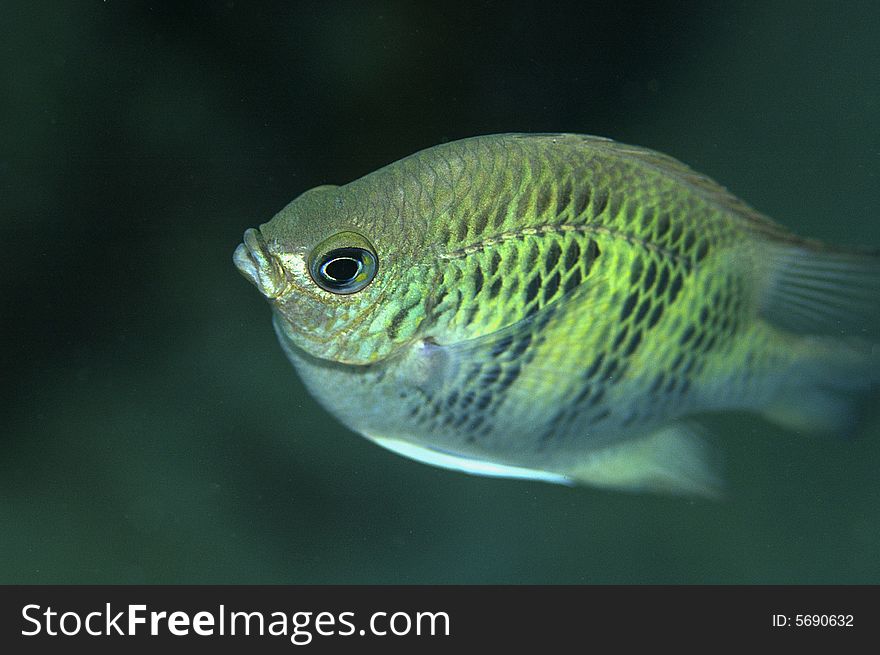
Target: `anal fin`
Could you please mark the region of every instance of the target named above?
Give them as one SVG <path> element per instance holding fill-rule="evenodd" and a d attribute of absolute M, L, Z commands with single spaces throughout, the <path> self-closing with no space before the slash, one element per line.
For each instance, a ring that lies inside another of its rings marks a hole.
<path fill-rule="evenodd" d="M 655 492 L 720 499 L 723 495 L 723 483 L 713 464 L 714 451 L 694 429 L 684 424 L 673 424 L 646 436 L 612 445 L 591 455 L 566 474 L 574 480 L 586 484 L 619 490 Z"/>

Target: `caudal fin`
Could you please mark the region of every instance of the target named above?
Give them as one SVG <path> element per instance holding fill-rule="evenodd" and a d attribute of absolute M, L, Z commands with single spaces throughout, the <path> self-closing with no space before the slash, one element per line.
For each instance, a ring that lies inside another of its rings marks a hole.
<path fill-rule="evenodd" d="M 878 387 L 878 370 L 880 366 L 880 346 L 862 341 L 849 342 L 826 337 L 805 337 L 798 348 L 801 352 L 787 372 L 780 391 L 766 407 L 764 413 L 769 419 L 795 431 L 809 433 L 830 433 L 848 437 L 857 427 L 862 410 Z"/>
<path fill-rule="evenodd" d="M 786 371 L 779 392 L 764 409 L 764 414 L 772 420 L 796 431 L 846 434 L 855 429 L 862 405 L 872 390 L 877 388 L 880 362 L 880 256 L 877 252 L 860 252 L 837 250 L 806 243 L 773 245 L 768 256 L 768 281 L 760 300 L 760 314 L 768 323 L 801 337 L 795 340 L 791 367 Z"/>

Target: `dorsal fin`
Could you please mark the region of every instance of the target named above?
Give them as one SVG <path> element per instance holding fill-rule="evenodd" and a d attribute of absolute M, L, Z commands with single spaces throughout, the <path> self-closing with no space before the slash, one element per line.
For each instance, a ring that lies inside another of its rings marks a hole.
<path fill-rule="evenodd" d="M 534 138 L 566 143 L 580 142 L 590 149 L 607 153 L 615 157 L 633 162 L 640 166 L 650 168 L 665 176 L 671 177 L 689 187 L 708 202 L 738 216 L 754 230 L 778 240 L 787 241 L 802 241 L 786 228 L 759 212 L 711 178 L 694 170 L 679 160 L 669 155 L 644 147 L 621 143 L 608 138 L 589 135 L 561 133 L 561 134 L 514 135 L 520 138 Z"/>
<path fill-rule="evenodd" d="M 767 283 L 760 298 L 759 311 L 766 320 L 782 328 L 796 333 L 858 337 L 876 341 L 880 319 L 880 256 L 875 252 L 852 252 L 815 247 L 805 244 L 773 244 L 769 250 L 769 271 Z"/>

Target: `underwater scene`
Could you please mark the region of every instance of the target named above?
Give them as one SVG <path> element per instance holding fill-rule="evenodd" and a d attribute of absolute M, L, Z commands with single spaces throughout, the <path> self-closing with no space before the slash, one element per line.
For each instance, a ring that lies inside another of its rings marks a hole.
<path fill-rule="evenodd" d="M 822 2 L 496 3 L 118 2 L 0 3 L 0 171 L 3 325 L 3 455 L 0 459 L 0 584 L 880 584 L 880 216 L 880 42 L 880 5 Z"/>

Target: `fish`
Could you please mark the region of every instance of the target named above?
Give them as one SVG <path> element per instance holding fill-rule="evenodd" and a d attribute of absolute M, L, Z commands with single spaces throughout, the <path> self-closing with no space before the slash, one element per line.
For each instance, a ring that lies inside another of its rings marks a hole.
<path fill-rule="evenodd" d="M 424 463 L 478 475 L 712 498 L 726 493 L 719 453 L 699 419 L 704 413 L 750 411 L 800 433 L 849 433 L 856 428 L 860 403 L 877 388 L 880 263 L 879 251 L 839 248 L 797 235 L 758 212 L 713 181 L 666 154 L 600 137 L 576 134 L 509 134 L 472 137 L 427 148 L 342 186 L 325 185 L 304 192 L 258 229 L 249 228 L 232 256 L 236 267 L 269 300 L 278 341 L 311 395 L 345 426 L 389 450 Z"/>

